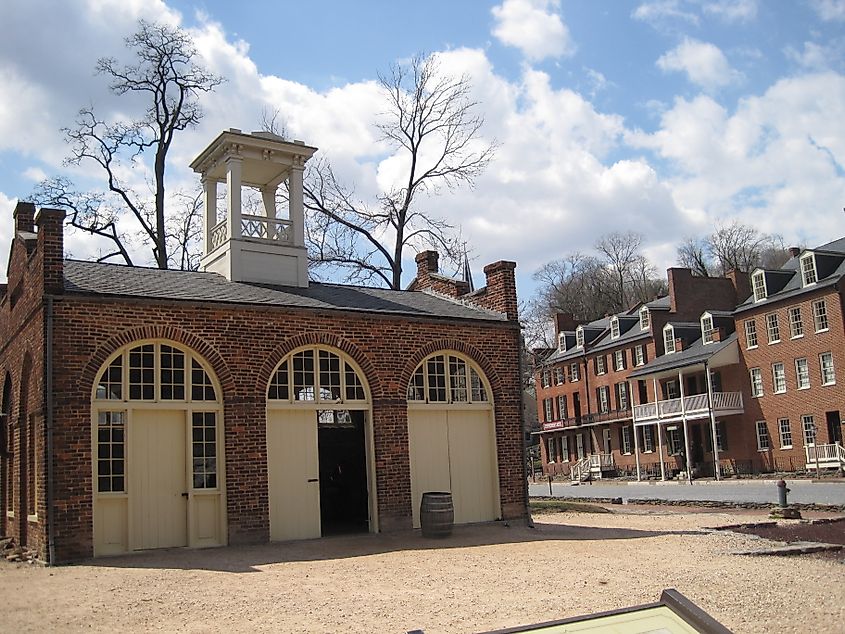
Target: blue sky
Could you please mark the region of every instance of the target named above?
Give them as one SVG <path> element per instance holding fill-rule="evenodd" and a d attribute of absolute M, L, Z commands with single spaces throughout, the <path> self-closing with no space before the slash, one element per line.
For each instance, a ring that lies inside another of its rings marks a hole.
<path fill-rule="evenodd" d="M 263 108 L 278 108 L 293 135 L 319 147 L 341 177 L 365 199 L 372 199 L 396 178 L 398 158 L 378 140 L 373 125 L 381 108 L 374 79 L 394 62 L 421 52 L 437 54 L 445 71 L 469 75 L 486 122 L 483 135 L 499 144 L 496 159 L 474 187 L 422 201 L 433 213 L 457 223 L 474 250 L 476 278 L 485 263 L 501 259 L 517 260 L 520 295 L 526 300 L 534 286 L 530 276 L 542 263 L 571 251 L 588 251 L 599 235 L 613 229 L 642 231 L 647 252 L 661 269 L 673 264 L 676 244 L 685 236 L 709 233 L 716 223 L 737 219 L 782 235 L 787 243 L 815 245 L 845 234 L 845 0 L 796 0 L 792 2 L 705 0 L 502 0 L 490 2 L 213 2 L 134 0 L 12 0 L 5 4 L 8 30 L 0 44 L 0 210 L 0 248 L 5 253 L 14 201 L 26 197 L 40 177 L 62 173 L 65 148 L 59 128 L 71 124 L 78 108 L 92 102 L 100 111 L 131 115 L 134 104 L 112 98 L 92 69 L 100 55 L 122 55 L 122 39 L 141 18 L 176 23 L 191 31 L 207 66 L 230 80 L 204 103 L 207 115 L 201 127 L 181 135 L 172 153 L 168 187 L 175 191 L 197 186 L 186 164 L 223 128 L 256 129 Z M 68 249 L 74 257 L 93 257 L 102 246 L 76 233 L 68 237 Z M 97 187 L 97 174 L 88 168 L 69 173 L 84 186 Z M 128 176 L 144 186 L 144 165 Z M 405 281 L 414 274 L 411 253 Z"/>

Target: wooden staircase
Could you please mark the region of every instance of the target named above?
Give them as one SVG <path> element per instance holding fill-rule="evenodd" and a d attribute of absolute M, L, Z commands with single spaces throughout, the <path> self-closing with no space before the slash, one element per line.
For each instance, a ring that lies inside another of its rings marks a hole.
<path fill-rule="evenodd" d="M 588 480 L 597 480 L 602 478 L 603 473 L 616 470 L 612 454 L 590 454 L 585 457 L 577 461 L 570 470 L 570 476 L 573 484 L 584 482 Z"/>
<path fill-rule="evenodd" d="M 838 442 L 833 444 L 819 444 L 805 447 L 805 457 L 806 461 L 805 468 L 808 470 L 819 468 L 834 468 L 839 470 L 845 472 L 845 447 Z"/>

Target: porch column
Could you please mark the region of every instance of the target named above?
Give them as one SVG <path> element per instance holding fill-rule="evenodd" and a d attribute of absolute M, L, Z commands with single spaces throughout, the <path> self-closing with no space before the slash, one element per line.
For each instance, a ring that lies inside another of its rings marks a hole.
<path fill-rule="evenodd" d="M 204 254 L 208 254 L 212 252 L 211 233 L 217 223 L 217 181 L 205 175 L 201 179 L 204 191 L 203 198 L 204 212 L 203 216 L 204 220 Z"/>
<path fill-rule="evenodd" d="M 239 156 L 230 156 L 226 159 L 227 173 L 227 239 L 241 238 L 242 191 L 242 165 L 243 159 Z"/>
<path fill-rule="evenodd" d="M 641 471 L 639 453 L 639 447 L 634 404 L 634 399 L 631 387 L 631 381 L 627 381 L 627 387 L 629 396 L 629 400 L 632 411 L 632 424 L 634 439 L 635 456 L 637 475 L 637 482 L 641 481 Z"/>
<path fill-rule="evenodd" d="M 719 457 L 717 443 L 716 424 L 715 415 L 713 407 L 713 398 L 712 381 L 708 363 L 705 360 L 705 371 L 707 383 L 708 405 L 709 416 L 711 425 L 712 446 L 713 452 L 715 477 L 717 481 L 720 481 Z"/>
<path fill-rule="evenodd" d="M 656 376 L 653 380 L 653 386 L 655 398 L 655 410 L 657 418 L 658 443 L 659 457 L 661 472 L 661 480 L 666 481 L 665 472 L 665 468 L 663 458 L 663 450 L 662 452 L 663 445 L 661 429 L 658 385 Z"/>
<path fill-rule="evenodd" d="M 690 460 L 691 460 L 688 427 L 688 423 L 685 410 L 685 396 L 682 370 L 679 370 L 679 380 L 681 403 L 681 412 L 683 424 L 685 451 L 685 459 L 688 483 L 692 485 L 692 478 Z"/>

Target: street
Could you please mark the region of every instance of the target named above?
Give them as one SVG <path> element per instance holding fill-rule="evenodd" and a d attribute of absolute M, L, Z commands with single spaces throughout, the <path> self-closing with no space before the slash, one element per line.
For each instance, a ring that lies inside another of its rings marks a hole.
<path fill-rule="evenodd" d="M 578 498 L 612 498 L 621 497 L 625 503 L 630 499 L 647 499 L 736 502 L 777 503 L 778 493 L 775 480 L 732 480 L 723 482 L 705 481 L 691 484 L 674 482 L 606 483 L 601 482 L 585 483 L 575 486 L 565 482 L 555 482 L 552 486 L 553 497 Z M 788 499 L 789 503 L 845 505 L 845 482 L 819 482 L 790 480 L 786 482 L 789 489 Z M 530 496 L 549 496 L 549 483 L 538 480 L 536 484 L 529 484 Z"/>

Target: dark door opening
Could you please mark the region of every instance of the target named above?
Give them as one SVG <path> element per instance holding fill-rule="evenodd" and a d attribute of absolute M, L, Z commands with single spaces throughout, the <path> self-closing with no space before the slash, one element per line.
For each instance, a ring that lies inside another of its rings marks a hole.
<path fill-rule="evenodd" d="M 576 392 L 573 395 L 573 404 L 574 416 L 576 423 L 580 423 L 581 415 L 580 393 Z"/>
<path fill-rule="evenodd" d="M 839 411 L 830 411 L 826 413 L 829 441 L 831 444 L 842 443 L 842 430 Z"/>
<path fill-rule="evenodd" d="M 320 507 L 322 531 L 322 536 L 363 532 L 369 531 L 368 493 L 364 425 L 366 412 L 362 411 L 336 410 L 318 411 L 318 450 L 320 470 Z"/>

